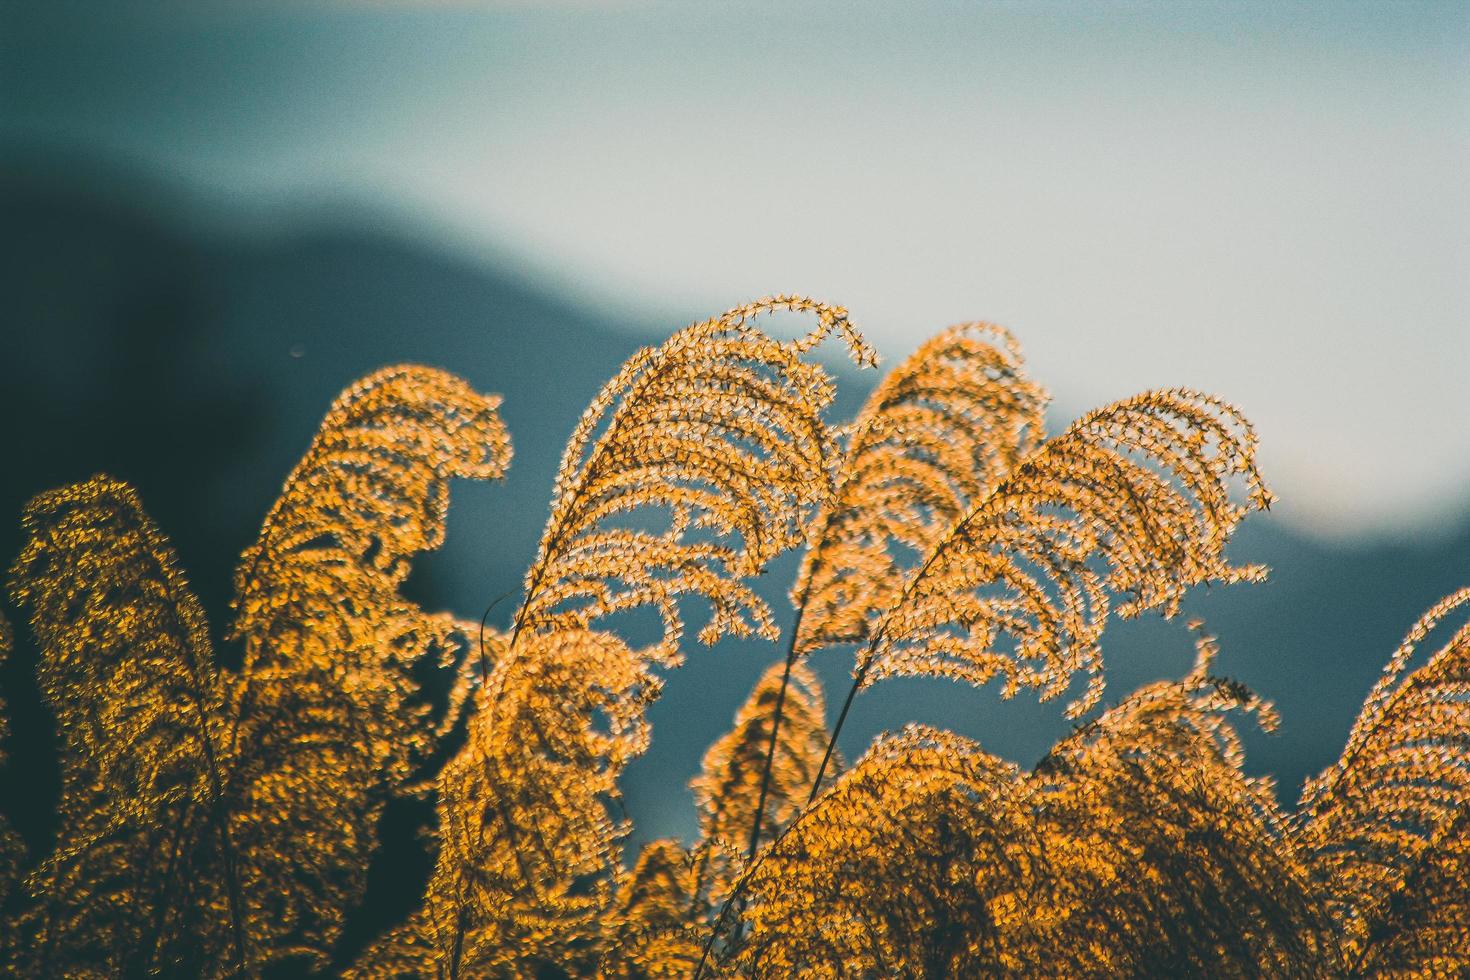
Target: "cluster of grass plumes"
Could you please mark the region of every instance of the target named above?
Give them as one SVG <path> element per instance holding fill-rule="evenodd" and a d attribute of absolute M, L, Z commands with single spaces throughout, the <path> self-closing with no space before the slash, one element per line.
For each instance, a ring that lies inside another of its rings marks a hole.
<path fill-rule="evenodd" d="M 1145 687 L 1080 726 L 1028 773 L 954 733 L 913 724 L 844 763 L 836 742 L 856 696 L 887 677 L 925 675 L 1055 699 L 1083 683 L 1068 712 L 1088 713 L 1102 698 L 1101 634 L 1111 615 L 1174 614 L 1191 587 L 1264 577 L 1225 558 L 1226 542 L 1248 511 L 1269 505 L 1250 425 L 1229 403 L 1184 388 L 1147 392 L 1096 410 L 1048 439 L 1045 392 L 1027 376 L 1017 343 L 1000 327 L 968 323 L 939 334 L 886 376 L 850 425 L 826 418 L 834 383 L 810 352 L 837 336 L 860 366 L 876 360 L 841 308 L 784 295 L 736 308 L 634 356 L 596 398 L 570 438 L 520 604 L 505 634 L 423 611 L 398 594 L 413 555 L 442 543 L 449 479 L 499 477 L 511 454 L 496 402 L 442 372 L 404 366 L 373 374 L 339 398 L 239 567 L 233 636 L 245 651 L 236 671 L 216 665 L 203 616 L 166 541 L 127 486 L 104 477 L 38 496 L 23 516 L 29 536 L 9 580 L 40 647 L 38 685 L 61 730 L 63 790 L 54 848 L 33 855 L 0 823 L 0 967 L 18 976 L 260 976 L 290 965 L 325 970 L 363 893 L 380 813 L 395 794 L 433 797 L 436 859 L 416 912 L 369 944 L 347 971 L 353 977 L 1456 975 L 1470 965 L 1470 624 L 1416 671 L 1413 650 L 1470 592 L 1446 598 L 1410 634 L 1368 700 L 1341 759 L 1286 813 L 1268 782 L 1244 774 L 1235 717 L 1275 725 L 1271 706 L 1212 670 L 1217 648 L 1203 633 L 1191 674 Z M 776 645 L 771 664 L 692 784 L 699 824 L 695 841 L 656 840 L 629 854 L 618 780 L 652 738 L 646 710 L 687 650 L 685 623 L 694 604 L 707 610 L 696 639 L 757 635 Z M 774 557 L 801 550 L 787 635 L 753 585 Z M 807 660 L 854 649 L 853 675 L 830 729 L 825 696 Z M 798 340 L 772 338 L 758 318 L 782 310 L 815 321 Z M 641 609 L 663 626 L 652 644 L 633 643 L 624 625 Z M 440 669 L 449 698 L 427 697 L 424 673 Z"/>
<path fill-rule="evenodd" d="M 237 672 L 216 667 L 204 616 L 167 541 L 127 485 L 103 476 L 38 496 L 25 510 L 26 543 L 10 574 L 11 597 L 27 611 L 40 651 L 37 681 L 61 733 L 62 796 L 55 847 L 34 859 L 20 886 L 8 880 L 5 968 L 23 976 L 246 975 L 283 960 L 323 967 L 364 889 L 380 811 L 393 793 L 407 792 L 414 762 L 427 755 L 443 723 L 420 693 L 414 670 L 434 664 L 455 672 L 471 648 L 474 626 L 424 612 L 398 596 L 411 557 L 443 540 L 449 479 L 498 477 L 509 462 L 510 444 L 491 399 L 441 371 L 406 366 L 379 371 L 342 394 L 239 567 L 235 633 L 243 642 L 245 660 Z"/>

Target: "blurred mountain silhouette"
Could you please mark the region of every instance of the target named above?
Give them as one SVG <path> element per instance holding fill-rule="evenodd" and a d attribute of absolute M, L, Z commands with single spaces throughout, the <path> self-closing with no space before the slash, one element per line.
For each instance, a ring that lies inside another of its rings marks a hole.
<path fill-rule="evenodd" d="M 585 405 L 626 356 L 682 324 L 630 324 L 560 301 L 524 277 L 464 258 L 367 208 L 318 211 L 262 229 L 192 212 L 180 192 L 145 174 L 84 158 L 12 147 L 0 154 L 0 249 L 0 405 L 9 433 L 0 461 L 0 559 L 7 565 L 19 547 L 19 511 L 32 494 L 103 471 L 134 483 L 150 513 L 172 540 L 219 636 L 228 621 L 231 570 L 331 401 L 347 383 L 385 364 L 410 360 L 448 368 L 484 391 L 500 392 L 516 454 L 507 481 L 496 486 L 456 485 L 446 549 L 421 560 L 409 585 L 415 600 L 474 618 L 499 594 L 512 593 L 491 621 L 504 622 L 537 542 L 562 445 Z M 1231 547 L 1236 559 L 1272 565 L 1268 584 L 1215 590 L 1185 604 L 1223 643 L 1217 668 L 1276 700 L 1284 721 L 1279 736 L 1247 739 L 1249 769 L 1278 775 L 1286 803 L 1294 802 L 1301 779 L 1334 759 L 1358 707 L 1397 642 L 1422 609 L 1470 579 L 1470 512 L 1432 541 L 1318 543 L 1267 515 L 1250 520 Z M 690 833 L 693 823 L 685 782 L 774 652 L 761 644 L 733 643 L 711 655 L 695 650 L 653 710 L 654 747 L 629 773 L 627 791 L 639 838 Z M 843 748 L 855 755 L 876 731 L 920 719 L 978 736 L 992 751 L 1029 765 L 1067 728 L 1059 708 L 933 682 L 892 682 L 859 700 Z M 50 730 L 29 676 L 35 653 L 24 646 L 0 674 L 16 733 L 0 802 L 34 846 L 45 846 L 57 788 Z M 1113 698 L 1154 677 L 1185 673 L 1194 654 L 1183 626 L 1152 618 L 1111 628 L 1105 640 Z M 426 812 L 402 806 L 384 818 L 390 845 L 373 873 L 369 901 L 343 952 L 414 904 L 414 884 L 428 867 L 411 834 Z M 848 663 L 830 653 L 818 664 L 837 701 Z M 782 610 L 792 561 L 777 563 L 766 595 Z M 842 405 L 856 405 L 874 378 L 848 375 Z"/>

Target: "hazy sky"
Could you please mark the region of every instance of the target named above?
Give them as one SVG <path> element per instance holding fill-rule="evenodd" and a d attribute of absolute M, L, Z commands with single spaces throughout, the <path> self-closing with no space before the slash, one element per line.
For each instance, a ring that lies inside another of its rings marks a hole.
<path fill-rule="evenodd" d="M 946 322 L 982 317 L 1010 325 L 1024 341 L 1033 369 L 1069 414 L 1150 386 L 1180 384 L 1214 390 L 1239 403 L 1257 423 L 1283 511 L 1326 533 L 1417 530 L 1470 503 L 1470 4 L 875 4 L 247 2 L 24 6 L 0 1 L 0 137 L 117 152 L 172 174 L 231 205 L 287 209 L 319 195 L 377 201 L 469 249 L 519 262 L 584 300 L 681 322 L 764 292 L 797 291 L 844 303 L 891 359 Z"/>

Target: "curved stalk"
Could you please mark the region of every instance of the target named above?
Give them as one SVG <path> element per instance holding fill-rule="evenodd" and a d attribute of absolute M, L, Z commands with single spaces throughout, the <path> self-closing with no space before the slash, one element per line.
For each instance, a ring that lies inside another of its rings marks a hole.
<path fill-rule="evenodd" d="M 764 808 L 767 799 L 787 691 L 789 687 L 791 674 L 797 656 L 796 643 L 805 609 L 805 596 L 802 604 L 798 607 L 790 636 L 781 686 L 777 698 L 772 720 L 769 744 L 763 768 L 757 804 L 747 852 L 747 862 L 752 861 L 758 849 L 764 816 Z M 823 767 L 827 764 L 824 756 Z"/>

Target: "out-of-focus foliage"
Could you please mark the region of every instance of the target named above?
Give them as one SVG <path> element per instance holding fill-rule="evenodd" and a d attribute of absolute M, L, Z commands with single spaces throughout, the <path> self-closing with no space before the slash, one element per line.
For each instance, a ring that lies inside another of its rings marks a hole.
<path fill-rule="evenodd" d="M 784 830 L 800 811 L 827 743 L 824 700 L 817 678 L 802 664 L 793 665 L 789 677 L 780 663 L 771 665 L 737 713 L 732 730 L 716 742 L 705 755 L 701 773 L 691 783 L 699 819 L 700 836 L 691 854 L 676 841 L 656 840 L 644 845 L 631 872 L 620 878 L 615 907 L 608 920 L 601 973 L 610 977 L 688 977 L 697 967 L 715 908 L 729 897 L 730 886 L 743 869 L 745 840 L 760 806 L 764 813 L 762 824 L 774 836 Z M 778 707 L 784 705 L 785 719 L 770 767 L 766 767 Z"/>
<path fill-rule="evenodd" d="M 599 976 L 621 980 L 645 980 L 685 978 L 692 974 L 700 958 L 709 912 L 709 902 L 701 898 L 693 858 L 677 841 L 662 839 L 649 842 L 641 849 L 633 868 L 619 879 L 615 906 L 607 918 Z"/>
<path fill-rule="evenodd" d="M 493 400 L 476 394 L 450 375 L 424 368 L 390 368 L 361 381 L 339 399 L 244 560 L 238 578 L 243 667 L 234 674 L 216 671 L 205 617 L 179 570 L 171 548 L 127 486 L 104 476 L 37 497 L 22 518 L 29 537 L 11 575 L 11 595 L 27 609 L 41 651 L 37 681 L 61 735 L 63 781 L 57 844 L 26 877 L 27 899 L 3 935 L 15 971 L 26 976 L 253 975 L 279 959 L 325 966 L 347 914 L 360 898 L 379 811 L 435 735 L 429 711 L 407 670 L 422 658 L 443 657 L 468 646 L 451 619 L 424 614 L 396 594 L 413 554 L 442 542 L 448 478 L 499 476 L 510 452 Z"/>
<path fill-rule="evenodd" d="M 610 902 L 618 861 L 618 843 L 630 828 L 609 813 L 619 801 L 617 779 L 628 762 L 646 749 L 649 734 L 642 710 L 658 693 L 656 648 L 636 652 L 612 634 L 565 629 L 551 634 L 527 634 L 520 657 L 505 656 L 492 674 L 465 748 L 446 766 L 439 779 L 440 855 L 422 910 L 366 956 L 357 969 L 364 977 L 396 972 L 422 976 L 586 976 L 595 971 L 600 920 Z"/>
<path fill-rule="evenodd" d="M 207 627 L 169 546 L 126 485 L 102 476 L 34 499 L 9 586 L 37 638 L 39 688 L 60 732 L 62 793 L 55 846 L 32 855 L 0 824 L 0 970 L 23 977 L 239 976 L 330 967 L 349 916 L 362 900 L 380 816 L 393 794 L 433 794 L 439 852 L 419 908 L 372 943 L 348 972 L 355 977 L 488 977 L 1451 976 L 1470 970 L 1470 624 L 1414 671 L 1414 649 L 1470 592 L 1452 594 L 1414 627 L 1369 698 L 1339 763 L 1310 784 L 1295 815 L 1280 811 L 1270 782 L 1245 775 L 1234 715 L 1275 727 L 1271 705 L 1210 670 L 1216 647 L 1207 637 L 1187 678 L 1149 685 L 1079 727 L 1027 773 L 954 733 L 917 725 L 881 737 L 843 773 L 835 742 L 856 694 L 885 676 L 932 675 L 1056 696 L 1090 676 L 1071 713 L 1090 711 L 1102 695 L 1100 634 L 1111 613 L 1175 612 L 1189 587 L 1263 577 L 1224 558 L 1225 544 L 1248 510 L 1268 504 L 1249 423 L 1224 401 L 1181 389 L 1149 392 L 1096 411 L 1044 441 L 1045 393 L 1024 375 L 1016 343 L 1000 328 L 970 324 L 943 332 L 887 376 L 850 427 L 825 420 L 833 382 L 807 355 L 825 336 L 841 334 L 859 364 L 874 359 L 841 308 L 783 295 L 739 307 L 635 356 L 596 398 L 570 438 L 522 603 L 506 635 L 422 611 L 399 595 L 414 555 L 442 544 L 450 479 L 500 477 L 511 455 L 497 402 L 430 368 L 390 367 L 351 387 L 333 406 L 236 573 L 239 670 L 217 668 Z M 618 779 L 651 739 L 646 711 L 680 657 L 689 599 L 710 610 L 698 637 L 779 636 L 773 615 L 751 584 L 774 557 L 805 543 L 785 656 L 766 671 L 693 782 L 699 840 L 654 840 L 630 857 Z M 856 644 L 855 675 L 830 733 L 822 690 L 803 657 L 839 644 Z M 817 321 L 800 340 L 775 341 L 752 321 L 783 310 Z M 627 639 L 657 620 L 646 647 Z M 0 658 L 12 643 L 0 618 Z"/>
<path fill-rule="evenodd" d="M 251 956 L 226 794 L 232 762 L 223 699 L 202 610 L 177 567 L 174 553 L 126 485 L 103 477 L 36 497 L 22 517 L 28 538 L 12 572 L 11 589 L 17 603 L 26 607 L 41 650 L 37 682 L 61 734 L 63 787 L 58 840 L 27 882 L 35 900 L 23 927 L 22 972 L 38 975 L 115 976 L 154 972 L 203 975 L 222 968 L 241 969 Z"/>
<path fill-rule="evenodd" d="M 1470 589 L 1462 589 L 1433 606 L 1408 633 L 1367 699 L 1338 763 L 1306 786 L 1299 810 L 1299 835 L 1308 868 L 1329 903 L 1340 932 L 1348 972 L 1365 976 L 1462 976 L 1470 972 L 1470 623 L 1463 625 L 1422 667 L 1406 673 L 1416 648 L 1446 616 L 1470 603 Z"/>
<path fill-rule="evenodd" d="M 244 643 L 244 667 L 230 686 L 231 750 L 237 755 L 235 835 L 250 859 L 242 865 L 251 931 L 280 955 L 295 953 L 322 961 L 337 939 L 345 916 L 361 899 L 381 807 L 436 742 L 435 720 L 411 670 L 425 660 L 451 669 L 476 640 L 477 628 L 425 612 L 398 594 L 413 556 L 443 543 L 450 478 L 493 479 L 503 474 L 511 456 L 510 442 L 496 411 L 500 399 L 477 394 L 458 378 L 432 369 L 407 366 L 382 369 L 341 394 L 267 517 L 259 541 L 243 554 L 236 577 L 238 617 L 233 631 Z M 452 722 L 465 690 L 465 683 L 453 684 L 446 718 Z"/>
<path fill-rule="evenodd" d="M 13 915 L 10 904 L 17 890 L 25 856 L 24 843 L 5 819 L 0 815 L 0 970 L 13 969 L 7 958 L 16 945 L 13 936 Z M 0 613 L 0 666 L 12 650 L 13 636 L 8 620 Z M 8 715 L 3 697 L 0 697 L 0 767 L 5 764 L 5 746 L 10 738 Z"/>
<path fill-rule="evenodd" d="M 736 716 L 733 728 L 713 745 L 704 757 L 701 773 L 691 783 L 699 821 L 699 853 L 695 883 L 695 893 L 720 902 L 726 897 L 736 866 L 731 858 L 743 851 L 760 810 L 760 826 L 769 839 L 785 829 L 804 805 L 829 739 L 824 696 L 815 677 L 803 664 L 794 664 L 786 677 L 781 664 L 770 666 Z M 782 710 L 782 722 L 773 754 L 772 745 L 778 704 Z"/>

